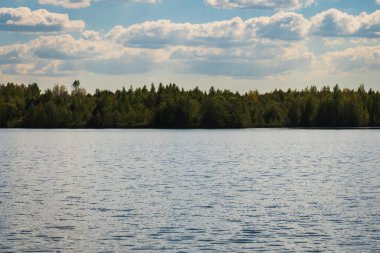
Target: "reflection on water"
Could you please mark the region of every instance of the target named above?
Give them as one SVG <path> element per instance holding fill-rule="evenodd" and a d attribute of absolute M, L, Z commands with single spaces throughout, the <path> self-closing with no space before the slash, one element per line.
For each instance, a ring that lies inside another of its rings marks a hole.
<path fill-rule="evenodd" d="M 170 130 L 0 130 L 0 251 L 41 252 L 56 252 L 153 251 L 214 251 L 218 252 L 287 251 L 337 251 L 380 252 L 380 130 L 374 130 L 197 130 L 182 131 Z"/>

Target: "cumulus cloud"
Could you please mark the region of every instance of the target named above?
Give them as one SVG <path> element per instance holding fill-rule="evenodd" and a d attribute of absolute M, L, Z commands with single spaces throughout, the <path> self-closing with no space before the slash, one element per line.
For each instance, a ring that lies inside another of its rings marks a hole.
<path fill-rule="evenodd" d="M 150 4 L 157 3 L 161 0 L 95 0 L 98 1 L 113 1 L 124 2 L 139 3 L 146 3 Z"/>
<path fill-rule="evenodd" d="M 350 48 L 341 51 L 329 52 L 321 56 L 319 62 L 321 66 L 317 66 L 320 68 L 323 68 L 331 72 L 344 72 L 348 73 L 353 72 L 361 72 L 371 70 L 376 70 L 380 69 L 380 46 L 376 46 L 360 47 Z"/>
<path fill-rule="evenodd" d="M 75 9 L 76 8 L 82 8 L 89 7 L 90 5 L 90 0 L 39 0 L 39 4 L 61 6 L 65 8 Z"/>
<path fill-rule="evenodd" d="M 0 47 L 0 56 L 14 57 L 14 60 L 25 61 L 25 62 L 32 61 L 35 59 L 62 60 L 85 59 L 99 60 L 104 59 L 115 58 L 125 51 L 124 47 L 103 40 L 95 41 L 84 39 L 75 39 L 72 35 L 64 34 L 65 35 L 47 36 L 41 36 L 27 43 L 21 44 L 17 44 Z M 6 64 L 8 63 L 3 61 L 2 64 Z"/>
<path fill-rule="evenodd" d="M 74 72 L 90 72 L 113 75 L 133 73 L 145 73 L 155 70 L 162 70 L 167 72 L 193 74 L 219 75 L 242 78 L 262 78 L 287 74 L 296 71 L 312 71 L 313 69 L 324 70 L 328 72 L 350 73 L 356 71 L 376 70 L 380 68 L 380 45 L 349 48 L 341 51 L 329 52 L 317 57 L 310 50 L 305 41 L 286 41 L 265 39 L 254 39 L 253 44 L 236 47 L 215 47 L 207 45 L 200 46 L 188 45 L 176 45 L 163 48 L 130 48 L 107 40 L 99 35 L 96 40 L 84 38 L 78 40 L 70 35 L 57 35 L 55 36 L 42 36 L 27 43 L 0 46 L 0 68 L 4 74 L 57 76 L 68 75 Z"/>
<path fill-rule="evenodd" d="M 250 44 L 253 39 L 258 38 L 266 38 L 288 40 L 300 40 L 306 36 L 309 28 L 309 22 L 302 15 L 290 12 L 281 12 L 269 17 L 265 17 L 255 18 L 244 21 L 238 17 L 228 20 L 211 22 L 202 24 L 180 23 L 175 23 L 168 20 L 148 21 L 140 24 L 136 24 L 128 27 L 116 26 L 105 36 L 110 39 L 125 46 L 149 48 L 158 48 L 165 47 L 169 45 L 204 45 L 224 47 L 246 44 Z"/>
<path fill-rule="evenodd" d="M 121 46 L 99 38 L 95 40 L 86 38 L 82 39 L 75 39 L 72 35 L 64 34 L 65 35 L 47 36 L 41 36 L 27 43 L 9 45 L 0 47 L 0 65 L 2 65 L 3 73 L 9 74 L 30 75 L 40 75 L 55 76 L 68 74 L 71 71 L 88 71 L 92 72 L 114 74 L 129 73 L 141 71 L 148 71 L 152 65 L 152 62 L 160 60 L 158 52 L 149 52 L 149 50 L 125 48 Z M 90 37 L 94 35 L 90 30 L 88 33 L 84 32 L 85 36 L 90 34 Z"/>
<path fill-rule="evenodd" d="M 335 47 L 346 48 L 360 45 L 363 46 L 369 46 L 378 45 L 379 43 L 379 39 L 377 38 L 373 38 L 353 37 L 326 37 L 322 39 L 324 46 L 331 47 Z"/>
<path fill-rule="evenodd" d="M 153 48 L 158 48 L 165 47 L 169 45 L 189 45 L 213 43 L 214 44 L 227 43 L 229 42 L 243 39 L 245 26 L 243 21 L 239 18 L 235 18 L 233 19 L 224 21 L 220 21 L 204 24 L 174 23 L 168 20 L 149 21 L 141 24 L 136 24 L 126 28 L 121 26 L 114 27 L 106 36 L 108 38 L 116 42 L 127 46 Z"/>
<path fill-rule="evenodd" d="M 238 17 L 232 19 L 200 24 L 184 23 L 175 23 L 169 20 L 165 20 L 149 21 L 129 26 L 130 27 L 117 26 L 110 30 L 106 37 L 125 46 L 147 48 L 162 48 L 171 45 L 205 45 L 221 47 L 238 46 L 250 44 L 254 39 L 261 38 L 265 38 L 283 40 L 302 40 L 311 36 L 326 37 L 361 37 L 372 38 L 380 36 L 380 10 L 371 14 L 363 13 L 357 16 L 350 15 L 341 11 L 333 9 L 317 14 L 309 20 L 301 14 L 290 12 L 279 12 L 271 16 L 266 16 L 249 19 L 245 21 Z"/>
<path fill-rule="evenodd" d="M 26 53 L 22 45 L 16 44 L 12 44 L 14 45 L 8 45 L 0 47 L 0 65 L 5 64 L 16 64 L 22 62 L 22 59 L 25 54 L 26 56 Z"/>
<path fill-rule="evenodd" d="M 259 9 L 282 10 L 294 10 L 302 8 L 309 6 L 315 2 L 314 0 L 205 0 L 205 3 L 210 6 L 217 8 L 229 8 L 234 9 L 232 8 L 247 9 Z"/>
<path fill-rule="evenodd" d="M 39 0 L 39 4 L 51 5 L 60 6 L 64 8 L 74 9 L 81 8 L 85 8 L 90 6 L 92 1 L 95 1 L 93 0 Z M 159 1 L 157 0 L 112 0 L 115 1 L 122 2 L 141 3 L 155 3 Z M 97 1 L 111 1 L 109 0 L 94 0 Z"/>
<path fill-rule="evenodd" d="M 351 36 L 364 37 L 380 37 L 380 10 L 376 11 L 371 14 L 364 12 L 357 16 L 350 15 L 339 10 L 335 9 L 331 9 L 318 14 L 311 18 L 311 28 L 310 33 L 313 35 L 330 37 L 347 37 Z"/>
<path fill-rule="evenodd" d="M 100 36 L 99 32 L 94 31 L 90 30 L 85 30 L 87 31 L 82 32 L 82 38 L 86 40 L 96 41 L 100 40 L 101 37 Z"/>
<path fill-rule="evenodd" d="M 199 24 L 187 23 L 178 23 L 167 20 L 149 21 L 127 27 L 117 26 L 105 34 L 96 31 L 86 30 L 77 35 L 63 34 L 52 36 L 41 36 L 26 43 L 0 46 L 0 63 L 2 72 L 23 75 L 62 75 L 82 71 L 114 75 L 130 73 L 143 73 L 162 70 L 167 73 L 179 73 L 217 75 L 236 77 L 259 78 L 282 75 L 296 71 L 308 71 L 312 68 L 327 69 L 337 72 L 361 71 L 379 68 L 380 48 L 375 44 L 378 40 L 378 28 L 380 22 L 377 18 L 378 12 L 354 16 L 332 9 L 308 19 L 302 15 L 292 12 L 279 12 L 271 16 L 259 17 L 243 20 L 238 17 L 231 19 Z M 314 55 L 310 50 L 308 40 L 310 36 L 321 38 L 321 43 L 339 45 L 336 49 L 358 46 L 354 42 L 346 43 L 347 40 L 366 40 L 371 41 L 364 46 L 349 49 L 327 53 L 321 56 Z M 330 28 L 332 32 L 327 33 Z"/>
<path fill-rule="evenodd" d="M 33 63 L 22 63 L 15 65 L 7 66 L 7 67 L 3 69 L 2 73 L 8 75 L 24 75 L 45 76 L 62 76 L 62 69 L 60 69 L 60 62 L 58 61 L 53 61 L 47 62 L 41 61 L 37 61 Z"/>
<path fill-rule="evenodd" d="M 253 30 L 257 37 L 262 37 L 275 39 L 290 40 L 297 40 L 305 38 L 307 36 L 310 25 L 308 20 L 303 17 L 303 15 L 291 12 L 280 12 L 270 17 L 263 17 L 255 18 L 251 19 L 246 22 L 248 29 L 246 30 Z"/>
<path fill-rule="evenodd" d="M 301 69 L 305 70 L 309 67 L 314 56 L 306 47 L 302 42 L 275 42 L 265 39 L 255 41 L 254 45 L 248 47 L 234 48 L 206 48 L 180 47 L 173 51 L 171 55 L 171 59 L 175 64 L 177 71 L 184 73 L 215 75 L 222 75 L 235 77 L 254 78 L 263 78 L 269 76 L 276 76 L 288 73 L 292 71 Z"/>
<path fill-rule="evenodd" d="M 34 32 L 50 32 L 73 31 L 79 31 L 83 29 L 85 25 L 83 21 L 77 20 L 71 20 L 67 14 L 53 13 L 48 11 L 44 9 L 35 10 L 33 11 L 26 7 L 22 7 L 18 8 L 0 8 L 0 30 L 11 31 Z"/>
<path fill-rule="evenodd" d="M 42 36 L 28 43 L 5 46 L 0 47 L 0 65 L 2 65 L 3 73 L 25 75 L 64 75 L 74 71 L 84 71 L 114 75 L 130 73 L 142 73 L 160 69 L 170 72 L 179 73 L 191 73 L 240 77 L 252 77 L 259 78 L 271 75 L 278 75 L 286 73 L 296 68 L 307 68 L 313 56 L 307 49 L 302 42 L 276 42 L 266 39 L 256 40 L 253 45 L 235 48 L 223 48 L 206 46 L 178 45 L 161 48 L 129 48 L 100 37 L 95 40 L 81 39 L 76 39 L 70 35 L 58 35 L 56 36 Z M 91 31 L 86 33 L 92 35 Z"/>
<path fill-rule="evenodd" d="M 43 36 L 38 38 L 34 40 L 28 44 L 30 52 L 39 58 L 52 59 L 59 59 L 63 60 L 72 59 L 82 59 L 91 58 L 96 59 L 107 56 L 112 54 L 112 48 L 109 44 L 100 42 L 96 43 L 86 40 L 77 40 L 70 35 L 65 35 L 59 36 Z M 103 53 L 107 51 L 107 54 Z"/>

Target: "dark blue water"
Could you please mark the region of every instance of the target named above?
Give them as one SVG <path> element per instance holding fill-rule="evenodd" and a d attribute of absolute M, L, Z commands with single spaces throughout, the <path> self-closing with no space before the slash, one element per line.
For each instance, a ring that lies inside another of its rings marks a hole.
<path fill-rule="evenodd" d="M 315 252 L 322 251 L 380 252 L 380 130 L 263 130 L 191 130 L 187 131 L 165 130 L 0 130 L 0 252 L 110 252 L 141 251 L 195 252 L 204 251 L 227 252 L 282 251 Z"/>

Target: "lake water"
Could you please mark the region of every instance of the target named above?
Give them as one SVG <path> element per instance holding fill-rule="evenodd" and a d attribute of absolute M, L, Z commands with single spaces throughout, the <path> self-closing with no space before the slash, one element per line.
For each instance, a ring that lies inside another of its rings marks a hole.
<path fill-rule="evenodd" d="M 0 130 L 0 252 L 110 252 L 141 251 L 195 252 L 204 251 L 227 252 L 283 251 L 314 252 L 323 251 L 380 252 L 380 130 L 310 130 L 250 129 L 241 130 Z"/>

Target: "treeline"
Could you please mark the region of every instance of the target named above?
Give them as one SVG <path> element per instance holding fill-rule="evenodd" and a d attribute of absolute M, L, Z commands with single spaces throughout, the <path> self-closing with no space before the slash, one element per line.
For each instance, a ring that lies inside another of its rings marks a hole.
<path fill-rule="evenodd" d="M 98 90 L 93 94 L 87 94 L 86 90 L 80 86 L 80 81 L 74 81 L 70 93 L 65 86 L 59 85 L 42 93 L 40 89 L 36 83 L 25 86 L 11 83 L 0 85 L 0 128 L 13 128 L 17 127 L 28 128 L 235 128 L 258 127 L 380 127 L 380 93 L 372 90 L 366 91 L 362 85 L 357 90 L 347 89 L 340 89 L 337 84 L 334 88 L 326 87 L 319 89 L 312 87 L 299 91 L 290 89 L 286 91 L 278 90 L 260 95 L 257 91 L 251 91 L 243 95 L 227 90 L 216 90 L 212 88 L 206 93 L 197 88 L 187 91 L 181 89 L 174 84 L 137 88 L 122 89 L 115 92 Z"/>

